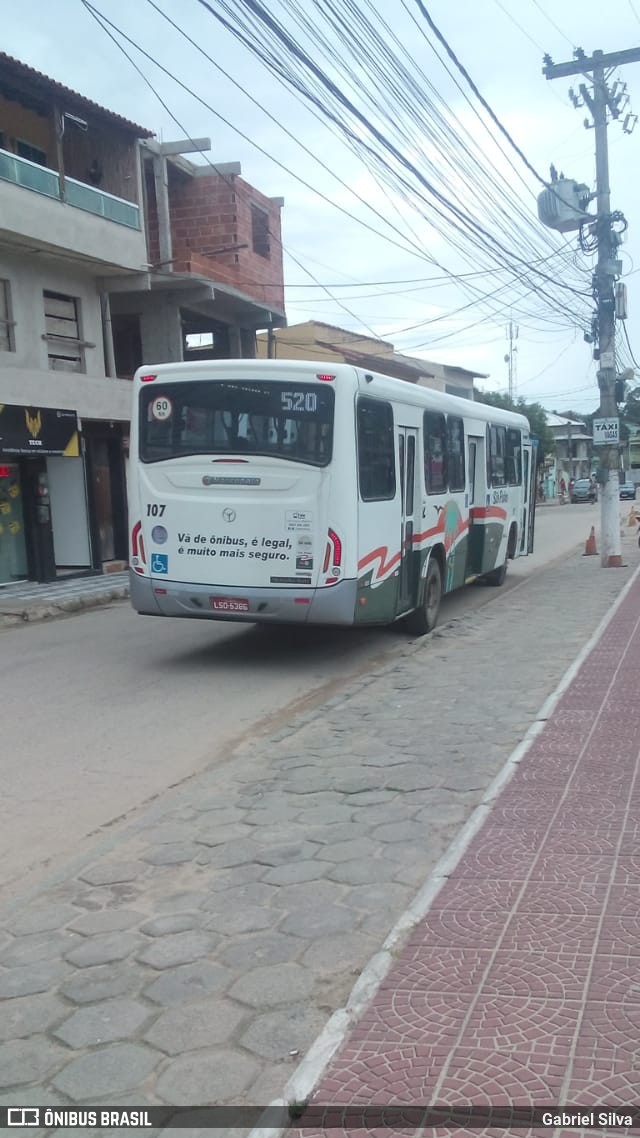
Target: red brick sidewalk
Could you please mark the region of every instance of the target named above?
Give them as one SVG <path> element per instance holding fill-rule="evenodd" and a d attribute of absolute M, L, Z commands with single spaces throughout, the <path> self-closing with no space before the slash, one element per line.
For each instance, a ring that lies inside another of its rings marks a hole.
<path fill-rule="evenodd" d="M 411 934 L 368 1009 L 330 1065 L 312 1099 L 312 1104 L 436 1104 L 525 1107 L 578 1106 L 586 1112 L 634 1106 L 640 1111 L 640 783 L 638 779 L 640 736 L 640 581 L 638 577 L 561 698 L 423 920 Z M 433 1134 L 412 1111 L 406 1126 L 396 1111 L 383 1129 L 370 1108 L 360 1121 L 355 1113 L 339 1128 L 309 1126 L 289 1132 L 301 1138 Z M 472 1130 L 454 1124 L 440 1133 L 509 1133 L 501 1126 L 484 1129 L 480 1110 Z M 625 1133 L 625 1126 L 615 1119 L 595 1133 Z M 513 1135 L 542 1132 L 549 1138 L 555 1131 L 514 1129 Z M 579 1131 L 578 1124 L 555 1130 L 556 1135 Z"/>

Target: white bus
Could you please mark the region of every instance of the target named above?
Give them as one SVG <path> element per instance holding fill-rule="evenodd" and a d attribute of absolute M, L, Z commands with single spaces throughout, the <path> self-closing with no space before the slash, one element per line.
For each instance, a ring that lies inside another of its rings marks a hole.
<path fill-rule="evenodd" d="M 140 368 L 135 376 L 129 472 L 131 602 L 139 614 L 270 623 L 385 624 L 402 619 L 419 636 L 434 629 L 442 595 L 478 578 L 499 586 L 504 581 L 509 560 L 532 551 L 535 502 L 535 446 L 525 417 L 343 364 L 249 359 L 167 364 Z"/>

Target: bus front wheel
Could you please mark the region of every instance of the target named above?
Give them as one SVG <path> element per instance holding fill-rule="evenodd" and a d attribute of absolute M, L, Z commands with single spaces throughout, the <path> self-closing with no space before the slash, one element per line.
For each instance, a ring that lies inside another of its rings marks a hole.
<path fill-rule="evenodd" d="M 422 605 L 411 613 L 407 618 L 407 626 L 410 632 L 418 636 L 425 635 L 433 631 L 437 622 L 442 594 L 442 575 L 439 562 L 436 558 L 432 558 L 429 563 L 424 583 L 424 593 Z"/>

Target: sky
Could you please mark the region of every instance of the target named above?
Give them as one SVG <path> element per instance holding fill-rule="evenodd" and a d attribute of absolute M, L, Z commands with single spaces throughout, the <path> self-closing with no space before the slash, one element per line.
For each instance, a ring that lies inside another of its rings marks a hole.
<path fill-rule="evenodd" d="M 3 50 L 108 108 L 147 127 L 163 139 L 210 137 L 212 162 L 241 161 L 243 177 L 263 193 L 286 199 L 282 215 L 288 324 L 314 319 L 392 341 L 398 351 L 490 374 L 477 384 L 487 390 L 507 391 L 508 325 L 512 324 L 515 393 L 550 410 L 594 411 L 599 403 L 593 352 L 572 320 L 573 293 L 563 290 L 564 312 L 535 297 L 524 300 L 511 275 L 492 276 L 472 246 L 461 248 L 448 224 L 435 228 L 432 202 L 417 208 L 415 180 L 410 203 L 365 164 L 361 147 L 371 140 L 357 123 L 355 152 L 302 97 L 280 83 L 195 0 L 153 0 L 214 59 L 212 64 L 180 36 L 146 0 L 91 0 L 95 7 L 209 105 L 211 110 L 128 44 L 123 45 L 166 105 L 78 0 L 2 0 Z M 640 0 L 562 0 L 455 0 L 426 0 L 425 7 L 480 91 L 536 172 L 547 178 L 550 165 L 595 189 L 594 132 L 582 125 L 588 110 L 573 108 L 567 91 L 581 79 L 547 81 L 542 72 L 544 51 L 557 63 L 572 59 L 574 47 L 609 52 L 640 46 Z M 434 188 L 510 246 L 514 224 L 542 242 L 561 241 L 537 221 L 536 194 L 543 188 L 507 142 L 498 149 L 480 120 L 487 118 L 470 89 L 433 55 L 433 36 L 415 0 L 357 0 L 372 22 L 393 36 L 422 92 L 428 81 L 445 102 L 450 122 L 465 130 L 485 162 L 474 191 L 457 169 L 458 153 L 424 134 L 407 143 L 398 111 L 397 131 L 386 122 L 385 135 L 419 169 L 432 171 Z M 626 327 L 634 357 L 640 361 L 640 308 L 635 281 L 640 270 L 640 125 L 628 136 L 618 120 L 609 126 L 611 204 L 630 224 L 620 251 L 630 314 Z M 347 33 L 343 48 L 324 59 L 310 46 L 311 57 L 362 109 L 377 85 L 376 68 L 354 62 Z M 553 282 L 578 282 L 587 290 L 594 257 L 572 264 L 578 235 L 569 232 L 562 261 L 547 261 Z M 312 44 L 303 24 L 321 29 L 330 0 L 296 0 L 302 25 L 286 24 L 304 46 Z M 627 83 L 631 109 L 640 113 L 640 64 L 630 64 L 610 77 Z M 288 0 L 273 0 L 269 9 L 281 17 Z M 485 274 L 468 279 L 476 291 L 454 277 L 472 271 Z M 479 290 L 491 298 L 482 308 L 475 303 Z M 331 0 L 336 9 L 349 0 Z"/>

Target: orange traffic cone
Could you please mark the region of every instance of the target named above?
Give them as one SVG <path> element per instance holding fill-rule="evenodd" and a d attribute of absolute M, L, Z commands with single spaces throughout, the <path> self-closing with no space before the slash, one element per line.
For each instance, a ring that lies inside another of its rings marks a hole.
<path fill-rule="evenodd" d="M 597 555 L 595 531 L 594 527 L 592 525 L 590 534 L 585 544 L 584 556 L 588 556 Z"/>

